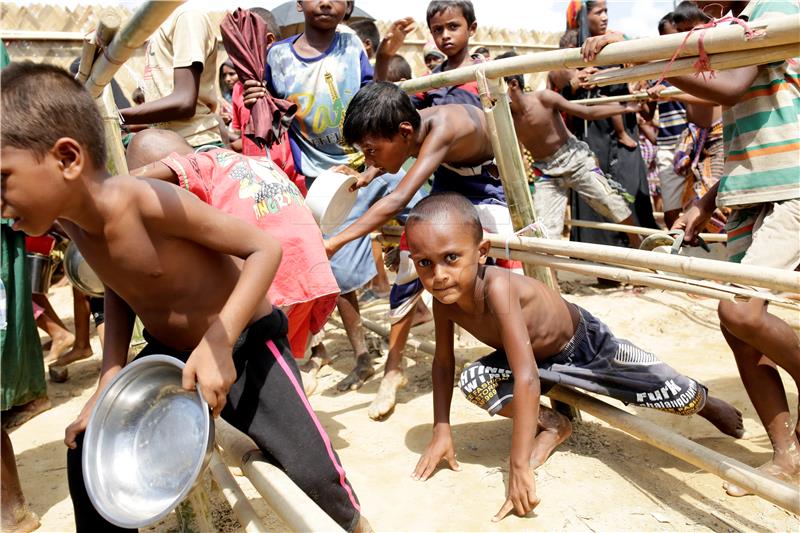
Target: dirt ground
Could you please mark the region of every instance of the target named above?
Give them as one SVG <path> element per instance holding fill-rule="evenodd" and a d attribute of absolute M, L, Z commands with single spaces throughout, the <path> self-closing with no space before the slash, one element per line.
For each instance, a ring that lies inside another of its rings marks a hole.
<path fill-rule="evenodd" d="M 461 473 L 442 468 L 427 482 L 414 481 L 410 475 L 431 434 L 432 406 L 429 354 L 407 350 L 408 386 L 400 392 L 396 410 L 386 421 L 376 422 L 367 417 L 367 409 L 378 387 L 383 359 L 378 372 L 361 390 L 342 394 L 335 391 L 335 383 L 353 366 L 352 352 L 343 331 L 329 325 L 326 345 L 335 358 L 332 366 L 323 370 L 311 402 L 329 434 L 361 502 L 362 509 L 376 531 L 800 531 L 800 519 L 755 496 L 736 499 L 725 496 L 720 479 L 641 442 L 584 413 L 573 434 L 537 473 L 537 488 L 543 502 L 526 518 L 511 516 L 499 523 L 489 521 L 504 501 L 511 430 L 510 420 L 489 417 L 454 390 L 451 419 Z M 586 279 L 572 277 L 562 287 L 568 299 L 592 311 L 618 335 L 658 354 L 664 361 L 705 383 L 713 394 L 728 401 L 743 412 L 748 436 L 738 441 L 722 435 L 697 415 L 685 418 L 625 406 L 626 410 L 677 432 L 705 446 L 756 467 L 770 459 L 770 445 L 740 382 L 733 359 L 718 329 L 715 301 L 655 290 L 635 291 L 628 288 L 599 289 Z M 72 365 L 68 382 L 47 384 L 54 407 L 11 433 L 23 487 L 31 509 L 42 518 L 41 532 L 74 532 L 66 475 L 63 433 L 94 390 L 100 366 L 99 341 L 94 337 L 95 356 Z M 244 478 L 239 478 L 254 505 L 274 531 L 286 529 Z M 51 302 L 71 328 L 71 289 L 62 287 L 51 292 Z M 221 531 L 240 530 L 227 505 L 217 498 L 215 520 Z M 385 323 L 386 302 L 366 306 L 364 316 Z M 147 531 L 165 532 L 177 529 L 174 513 Z M 488 350 L 475 347 L 458 351 L 462 364 Z M 795 384 L 783 374 L 791 406 L 799 405 Z M 433 340 L 431 324 L 412 329 L 412 336 Z M 800 313 L 778 310 L 796 329 L 800 327 Z"/>

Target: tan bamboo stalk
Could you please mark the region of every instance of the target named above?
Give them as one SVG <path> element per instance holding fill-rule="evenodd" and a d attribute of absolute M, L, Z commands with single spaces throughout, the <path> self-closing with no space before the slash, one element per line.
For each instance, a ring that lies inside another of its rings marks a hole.
<path fill-rule="evenodd" d="M 85 83 L 90 73 L 98 47 L 95 41 L 95 32 L 90 32 L 84 39 L 78 72 L 75 78 L 81 83 Z"/>
<path fill-rule="evenodd" d="M 555 50 L 523 55 L 460 68 L 403 82 L 399 85 L 405 92 L 414 93 L 440 87 L 465 83 L 475 79 L 475 70 L 484 70 L 487 78 L 496 78 L 522 73 L 548 71 L 563 68 L 575 68 L 593 65 L 611 65 L 629 63 L 638 63 L 669 59 L 682 44 L 686 34 L 673 34 L 655 37 L 630 40 L 609 44 L 597 56 L 594 61 L 587 62 L 582 59 L 580 49 Z M 704 48 L 710 54 L 740 50 L 747 50 L 796 43 L 800 27 L 800 15 L 788 15 L 781 17 L 752 23 L 751 28 L 763 30 L 763 34 L 749 40 L 744 39 L 744 30 L 737 25 L 719 27 L 692 34 L 681 50 L 680 57 L 698 56 L 698 39 L 702 33 L 704 37 Z"/>
<path fill-rule="evenodd" d="M 263 455 L 251 439 L 223 420 L 219 417 L 215 422 L 216 441 L 223 448 L 223 456 L 228 464 L 240 468 L 266 502 L 292 531 L 309 531 L 342 532 L 342 528 L 300 489 L 288 477 L 283 471 L 266 461 Z"/>
<path fill-rule="evenodd" d="M 569 226 L 582 227 L 620 232 L 631 233 L 642 235 L 650 235 L 658 233 L 663 233 L 667 230 L 656 229 L 603 222 L 597 222 L 573 219 L 566 222 Z M 719 242 L 727 242 L 727 234 L 717 233 L 700 233 L 699 236 L 705 241 L 710 243 Z"/>
<path fill-rule="evenodd" d="M 709 55 L 709 62 L 712 69 L 717 70 L 723 70 L 770 63 L 776 61 L 800 56 L 800 42 L 765 48 L 728 52 Z M 651 63 L 613 70 L 609 69 L 589 77 L 588 82 L 600 86 L 654 79 L 658 79 L 667 67 L 669 61 L 657 61 Z M 677 60 L 668 68 L 666 76 L 679 76 L 693 74 L 697 72 L 695 65 L 696 58 L 692 57 Z"/>
<path fill-rule="evenodd" d="M 0 31 L 0 39 L 5 40 L 23 40 L 38 41 L 42 40 L 49 41 L 83 41 L 87 35 L 82 32 L 49 31 L 27 30 L 14 30 L 4 29 Z"/>
<path fill-rule="evenodd" d="M 423 340 L 409 337 L 407 341 L 407 345 L 417 350 L 427 353 L 434 354 L 435 352 L 435 344 L 427 340 Z M 368 319 L 362 317 L 362 323 L 364 327 L 383 337 L 388 338 L 390 330 L 388 327 Z"/>
<path fill-rule="evenodd" d="M 160 1 L 149 1 L 142 4 L 117 34 L 106 50 L 97 60 L 85 85 L 94 98 L 100 95 L 103 87 L 109 83 L 118 69 L 150 36 L 170 15 L 182 2 L 172 0 L 164 0 Z"/>
<path fill-rule="evenodd" d="M 615 103 L 620 103 L 645 100 L 650 100 L 651 98 L 646 91 L 643 91 L 625 95 L 603 97 L 589 98 L 570 101 L 575 104 L 580 104 L 588 106 Z M 685 94 L 684 92 L 676 87 L 670 87 L 661 91 L 660 96 L 665 97 Z"/>
<path fill-rule="evenodd" d="M 125 150 L 121 138 L 121 132 L 119 124 L 119 113 L 114 100 L 111 85 L 107 85 L 103 91 L 102 97 L 96 100 L 98 106 L 104 123 L 104 136 L 106 144 L 107 156 L 107 169 L 111 175 L 123 175 L 128 174 L 128 169 L 125 156 Z"/>
<path fill-rule="evenodd" d="M 518 231 L 535 222 L 536 218 L 524 163 L 519 148 L 503 80 L 492 80 L 491 85 L 479 70 L 477 79 L 488 131 L 498 168 L 514 230 Z M 554 290 L 559 291 L 554 273 L 548 269 L 525 264 L 524 268 L 525 274 L 540 280 Z M 540 230 L 533 230 L 532 234 L 542 236 Z"/>
<path fill-rule="evenodd" d="M 257 533 L 267 531 L 266 527 L 226 465 L 221 459 L 217 450 L 215 450 L 212 455 L 209 465 L 210 472 L 246 533 Z"/>
<path fill-rule="evenodd" d="M 515 250 L 565 256 L 601 262 L 610 262 L 678 273 L 685 275 L 754 286 L 795 293 L 800 292 L 800 273 L 772 268 L 738 264 L 702 258 L 656 253 L 655 252 L 585 243 L 526 237 L 513 237 L 507 238 L 491 234 L 484 235 L 497 248 L 505 249 L 507 244 L 510 249 Z"/>
<path fill-rule="evenodd" d="M 667 429 L 663 426 L 650 422 L 578 391 L 557 385 L 547 393 L 549 397 L 572 405 L 645 442 L 696 467 L 700 468 L 749 491 L 774 504 L 795 514 L 800 514 L 800 492 L 796 487 L 780 481 L 736 460 L 709 449 Z"/>
<path fill-rule="evenodd" d="M 648 286 L 653 288 L 683 292 L 720 300 L 733 301 L 746 301 L 752 298 L 760 298 L 789 309 L 800 310 L 800 305 L 793 301 L 773 294 L 735 286 L 726 285 L 704 280 L 698 280 L 650 272 L 643 272 L 617 266 L 544 254 L 511 250 L 507 254 L 504 248 L 492 247 L 489 253 L 491 257 L 510 258 L 542 265 L 557 270 L 568 271 L 588 276 L 598 277 L 636 285 Z"/>
<path fill-rule="evenodd" d="M 762 498 L 796 514 L 800 514 L 800 493 L 797 489 L 736 460 L 709 449 L 678 434 L 602 401 L 572 389 L 556 385 L 546 394 L 551 400 L 566 403 L 599 419 L 675 457 L 746 489 Z M 424 346 L 421 350 L 435 356 L 435 347 Z M 375 331 L 384 337 L 388 335 Z"/>

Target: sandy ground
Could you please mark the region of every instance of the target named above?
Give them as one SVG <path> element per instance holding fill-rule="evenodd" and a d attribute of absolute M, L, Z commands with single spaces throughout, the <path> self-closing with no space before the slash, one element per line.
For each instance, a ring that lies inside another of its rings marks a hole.
<path fill-rule="evenodd" d="M 541 504 L 528 518 L 510 517 L 497 524 L 489 522 L 504 500 L 511 421 L 490 417 L 454 391 L 451 420 L 461 473 L 442 468 L 426 483 L 415 481 L 409 477 L 431 434 L 432 408 L 429 355 L 409 349 L 407 361 L 408 386 L 400 392 L 396 410 L 385 422 L 370 421 L 366 411 L 378 387 L 381 371 L 359 391 L 337 394 L 334 385 L 352 366 L 352 352 L 343 332 L 330 326 L 326 343 L 335 360 L 332 366 L 323 370 L 311 402 L 327 430 L 360 499 L 363 511 L 377 531 L 778 531 L 800 531 L 799 518 L 754 496 L 732 499 L 721 490 L 721 480 L 584 414 L 583 421 L 575 424 L 573 435 L 536 474 Z M 641 409 L 625 409 L 754 467 L 770 460 L 770 444 L 740 383 L 734 361 L 718 330 L 714 301 L 654 290 L 598 289 L 587 280 L 573 279 L 568 284 L 570 300 L 585 307 L 607 322 L 615 333 L 657 353 L 668 363 L 705 383 L 713 394 L 727 400 L 743 412 L 748 438 L 738 441 L 719 434 L 710 424 L 696 416 L 684 418 Z M 31 508 L 42 518 L 41 531 L 74 531 L 65 467 L 64 427 L 75 418 L 94 388 L 100 367 L 99 342 L 93 338 L 96 356 L 71 366 L 69 382 L 47 384 L 54 407 L 11 433 L 24 490 Z M 51 301 L 70 327 L 72 323 L 70 289 L 62 286 L 51 293 Z M 286 529 L 243 478 L 239 478 L 256 507 L 273 530 Z M 236 531 L 240 529 L 224 501 L 216 499 L 215 523 L 221 530 Z M 365 316 L 383 322 L 386 302 L 365 307 Z M 174 514 L 147 530 L 161 532 L 177 530 Z M 784 373 L 790 405 L 798 405 L 797 388 Z M 460 350 L 461 364 L 487 350 L 481 348 Z M 422 325 L 411 331 L 414 336 L 431 338 L 432 325 Z M 797 329 L 800 325 L 800 314 L 778 310 Z"/>

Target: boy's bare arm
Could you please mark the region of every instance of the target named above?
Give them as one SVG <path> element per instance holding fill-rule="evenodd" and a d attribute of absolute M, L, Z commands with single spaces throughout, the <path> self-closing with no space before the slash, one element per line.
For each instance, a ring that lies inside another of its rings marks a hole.
<path fill-rule="evenodd" d="M 544 104 L 571 115 L 576 116 L 585 120 L 598 120 L 632 112 L 638 112 L 641 107 L 637 104 L 630 103 L 620 104 L 605 104 L 589 106 L 574 103 L 568 100 L 555 91 L 540 91 L 539 98 Z"/>
<path fill-rule="evenodd" d="M 148 101 L 140 105 L 127 108 L 119 111 L 125 122 L 131 124 L 147 124 L 192 118 L 195 114 L 197 100 L 199 92 L 199 85 L 203 67 L 201 63 L 195 63 L 188 67 L 174 68 L 174 89 L 170 95 L 152 101 Z"/>
<path fill-rule="evenodd" d="M 95 392 L 87 402 L 75 421 L 66 428 L 64 443 L 71 448 L 76 448 L 75 438 L 86 429 L 90 415 L 101 392 L 106 386 L 126 364 L 134 324 L 135 316 L 129 305 L 112 290 L 106 287 L 104 297 L 105 332 L 104 337 L 102 363 L 99 382 Z"/>
<path fill-rule="evenodd" d="M 362 216 L 341 232 L 327 240 L 325 244 L 329 257 L 335 254 L 342 246 L 379 228 L 404 209 L 416 193 L 444 160 L 455 135 L 449 130 L 445 132 L 438 128 L 430 132 L 426 138 L 414 164 L 400 182 L 394 191 L 371 206 Z"/>
<path fill-rule="evenodd" d="M 405 41 L 405 37 L 415 30 L 415 25 L 413 17 L 405 17 L 394 22 L 390 25 L 379 45 L 375 55 L 376 59 L 374 74 L 374 79 L 377 81 L 385 80 L 388 72 L 389 62 L 394 55 L 398 53 Z"/>
<path fill-rule="evenodd" d="M 733 106 L 738 102 L 752 84 L 758 74 L 758 67 L 753 66 L 728 70 L 718 71 L 714 77 L 690 75 L 668 78 L 669 82 L 688 93 L 713 103 L 728 106 Z"/>
<path fill-rule="evenodd" d="M 433 310 L 435 325 L 435 332 L 436 350 L 432 367 L 433 396 L 434 408 L 434 425 L 432 439 L 419 461 L 412 476 L 415 479 L 424 481 L 431 475 L 441 460 L 446 459 L 453 470 L 461 470 L 456 460 L 450 427 L 449 417 L 453 391 L 453 383 L 455 371 L 455 360 L 453 348 L 454 336 L 454 326 L 444 310 L 442 305 L 434 299 Z"/>
<path fill-rule="evenodd" d="M 150 178 L 169 182 L 178 185 L 178 181 L 176 173 L 160 160 L 152 163 L 139 167 L 130 171 L 131 176 Z"/>
<path fill-rule="evenodd" d="M 247 325 L 251 322 L 258 306 L 265 301 L 266 293 L 280 264 L 281 256 L 280 243 L 265 231 L 209 206 L 187 191 L 166 183 L 151 180 L 146 182 L 148 186 L 137 188 L 139 208 L 146 225 L 168 233 L 174 237 L 197 243 L 209 249 L 245 260 L 238 281 L 223 307 L 189 358 L 183 373 L 183 386 L 192 389 L 196 380 L 216 417 L 225 405 L 227 392 L 237 376 L 231 356 L 233 344 Z"/>
<path fill-rule="evenodd" d="M 537 427 L 540 395 L 540 387 L 538 371 L 531 345 L 526 323 L 519 299 L 507 274 L 503 273 L 492 277 L 487 287 L 488 307 L 493 316 L 486 319 L 493 319 L 498 327 L 503 347 L 507 357 L 514 377 L 513 396 L 513 424 L 507 499 L 493 519 L 499 521 L 512 511 L 521 516 L 525 516 L 540 502 L 536 494 L 535 482 L 530 464 L 530 459 Z"/>

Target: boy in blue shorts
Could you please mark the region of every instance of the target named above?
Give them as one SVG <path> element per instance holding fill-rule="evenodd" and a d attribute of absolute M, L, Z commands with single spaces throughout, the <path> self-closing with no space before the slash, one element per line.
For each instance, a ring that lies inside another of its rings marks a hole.
<path fill-rule="evenodd" d="M 743 435 L 742 415 L 732 406 L 709 395 L 703 385 L 680 374 L 648 352 L 612 335 L 607 326 L 583 309 L 569 302 L 537 280 L 485 264 L 491 244 L 484 237 L 475 206 L 458 194 L 446 193 L 425 198 L 412 209 L 406 224 L 406 235 L 411 257 L 424 288 L 433 294 L 436 350 L 432 367 L 434 406 L 434 436 L 415 468 L 414 479 L 426 480 L 443 458 L 457 471 L 449 418 L 455 368 L 453 341 L 455 323 L 497 351 L 476 361 L 461 373 L 460 386 L 469 400 L 490 412 L 513 418 L 513 424 L 507 499 L 494 519 L 499 521 L 512 510 L 522 517 L 539 504 L 531 467 L 542 463 L 569 434 L 568 422 L 540 416 L 541 381 L 556 382 L 611 396 L 624 402 L 683 415 L 699 414 L 727 434 L 738 438 Z M 543 428 L 537 437 L 537 424 Z"/>
<path fill-rule="evenodd" d="M 147 344 L 138 357 L 163 353 L 184 361 L 183 386 L 188 389 L 199 388 L 213 412 L 253 438 L 261 451 L 278 462 L 290 478 L 345 530 L 353 531 L 362 526 L 359 504 L 328 437 L 307 400 L 286 337 L 288 320 L 265 296 L 281 260 L 280 243 L 259 228 L 214 209 L 190 193 L 163 181 L 108 175 L 102 121 L 93 99 L 69 73 L 49 64 L 19 63 L 3 69 L 0 78 L 2 88 L 0 164 L 2 168 L 2 217 L 13 219 L 15 228 L 32 235 L 42 235 L 57 219 L 105 286 L 105 339 L 99 386 L 77 418 L 66 430 L 67 472 L 78 532 L 119 531 L 95 510 L 87 493 L 82 475 L 83 433 L 101 390 L 125 367 L 135 315 L 144 323 Z"/>

